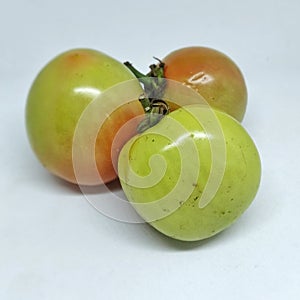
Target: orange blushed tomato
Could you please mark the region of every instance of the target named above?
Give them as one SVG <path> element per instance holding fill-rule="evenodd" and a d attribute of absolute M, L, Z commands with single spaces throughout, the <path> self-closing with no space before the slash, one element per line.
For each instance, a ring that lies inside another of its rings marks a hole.
<path fill-rule="evenodd" d="M 226 55 L 214 49 L 203 47 L 187 47 L 172 52 L 162 60 L 165 64 L 164 73 L 165 78 L 175 80 L 181 82 L 185 85 L 195 90 L 204 97 L 209 104 L 214 108 L 226 112 L 241 122 L 245 113 L 247 102 L 247 90 L 244 78 L 238 66 Z"/>
<path fill-rule="evenodd" d="M 74 131 L 83 112 L 90 103 L 105 90 L 119 83 L 135 78 L 133 74 L 121 63 L 101 52 L 89 49 L 73 49 L 57 56 L 42 69 L 33 82 L 27 99 L 26 112 L 26 124 L 29 140 L 33 150 L 41 163 L 52 173 L 70 182 L 79 184 L 92 185 L 98 181 L 88 175 L 89 170 L 84 171 L 87 175 L 81 182 L 77 182 L 73 167 L 72 154 Z M 117 108 L 107 119 L 99 130 L 95 147 L 95 156 L 98 169 L 101 179 L 104 183 L 114 180 L 117 176 L 112 163 L 111 152 L 112 141 L 115 134 L 127 121 L 136 116 L 143 114 L 143 110 L 138 100 L 136 100 Z M 116 144 L 120 148 L 129 138 L 135 134 L 135 127 L 131 126 Z M 85 169 L 84 159 L 80 168 Z M 91 146 L 80 144 L 81 147 Z M 137 89 L 141 88 L 137 83 Z M 107 106 L 112 105 L 107 102 Z"/>

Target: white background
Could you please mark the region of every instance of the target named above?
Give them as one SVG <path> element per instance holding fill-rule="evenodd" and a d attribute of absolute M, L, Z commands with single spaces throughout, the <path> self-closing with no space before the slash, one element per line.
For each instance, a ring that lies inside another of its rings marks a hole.
<path fill-rule="evenodd" d="M 1 3 L 0 18 L 0 86 L 1 115 L 0 182 L 1 191 L 0 210 L 0 299 L 7 300 L 64 299 L 218 299 L 300 299 L 300 178 L 299 173 L 300 99 L 299 95 L 300 77 L 299 43 L 300 5 L 298 0 L 224 1 L 147 1 L 55 0 L 12 0 Z M 215 48 L 231 56 L 240 67 L 246 78 L 249 91 L 248 109 L 243 123 L 257 144 L 262 157 L 263 173 L 261 187 L 254 202 L 244 215 L 231 228 L 209 240 L 196 243 L 182 243 L 164 237 L 145 224 L 137 225 L 116 222 L 100 214 L 90 206 L 79 190 L 49 175 L 36 160 L 29 146 L 24 125 L 24 111 L 27 93 L 36 74 L 51 58 L 63 51 L 76 47 L 88 47 L 103 51 L 121 61 L 129 60 L 145 72 L 152 61 L 152 56 L 163 57 L 171 51 L 189 45 L 202 45 Z"/>

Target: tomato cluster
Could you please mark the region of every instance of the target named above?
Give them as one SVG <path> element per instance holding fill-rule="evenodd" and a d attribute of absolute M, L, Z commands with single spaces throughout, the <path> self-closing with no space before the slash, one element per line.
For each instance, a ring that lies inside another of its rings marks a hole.
<path fill-rule="evenodd" d="M 29 92 L 26 109 L 26 124 L 29 140 L 33 150 L 40 161 L 50 172 L 67 181 L 84 186 L 104 184 L 119 177 L 122 188 L 129 201 L 141 217 L 159 231 L 173 238 L 186 241 L 200 240 L 215 235 L 233 223 L 246 209 L 255 197 L 260 182 L 261 168 L 259 154 L 253 141 L 241 124 L 247 106 L 247 90 L 244 78 L 239 68 L 228 56 L 214 49 L 203 47 L 187 47 L 172 52 L 163 59 L 152 65 L 148 74 L 141 74 L 128 61 L 124 64 L 101 52 L 89 49 L 75 49 L 62 53 L 49 62 L 36 77 Z"/>

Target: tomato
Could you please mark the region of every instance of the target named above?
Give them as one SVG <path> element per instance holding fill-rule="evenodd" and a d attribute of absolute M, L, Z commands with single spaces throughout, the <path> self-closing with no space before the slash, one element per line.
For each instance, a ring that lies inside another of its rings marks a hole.
<path fill-rule="evenodd" d="M 204 97 L 213 108 L 226 112 L 241 122 L 244 116 L 247 104 L 247 90 L 244 77 L 237 65 L 226 55 L 214 49 L 203 47 L 186 47 L 172 52 L 162 59 L 164 65 L 164 74 L 165 78 L 175 80 L 181 82 L 185 85 L 195 90 Z"/>
<path fill-rule="evenodd" d="M 86 174 L 86 178 L 81 178 L 81 182 L 78 182 L 73 169 L 72 152 L 74 131 L 83 112 L 89 104 L 106 90 L 115 85 L 128 80 L 133 80 L 134 76 L 123 64 L 101 52 L 90 49 L 73 49 L 59 55 L 53 59 L 42 69 L 33 82 L 27 99 L 26 110 L 26 127 L 31 146 L 40 161 L 50 172 L 63 179 L 73 183 L 88 185 L 112 181 L 117 177 L 111 157 L 111 148 L 113 137 L 122 125 L 135 116 L 143 114 L 143 110 L 138 100 L 129 102 L 115 109 L 112 114 L 106 117 L 106 121 L 99 130 L 96 143 L 94 147 L 97 166 L 101 179 L 90 176 L 83 159 L 80 167 Z M 120 147 L 132 136 L 137 133 L 133 126 L 116 144 Z M 104 107 L 112 108 L 113 103 L 104 102 Z M 142 93 L 140 85 L 136 83 L 135 87 L 138 92 Z M 90 145 L 82 145 L 79 140 L 78 147 L 90 147 Z M 87 127 L 86 135 L 90 135 Z M 99 110 L 99 114 L 105 114 Z"/>
<path fill-rule="evenodd" d="M 213 110 L 202 105 L 189 105 L 180 108 L 167 115 L 157 124 L 129 140 L 121 150 L 118 166 L 120 182 L 127 197 L 141 217 L 160 232 L 175 239 L 186 241 L 193 241 L 208 238 L 220 232 L 232 224 L 246 210 L 253 200 L 258 190 L 261 174 L 261 166 L 259 154 L 253 140 L 239 122 L 224 112 Z"/>

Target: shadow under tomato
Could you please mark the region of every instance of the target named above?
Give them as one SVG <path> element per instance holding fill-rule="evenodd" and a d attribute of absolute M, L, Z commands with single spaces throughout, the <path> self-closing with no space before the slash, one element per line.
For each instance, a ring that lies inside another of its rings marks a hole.
<path fill-rule="evenodd" d="M 51 175 L 52 179 L 55 183 L 57 185 L 61 188 L 68 192 L 70 192 L 78 194 L 104 194 L 108 192 L 108 191 L 115 192 L 121 191 L 122 188 L 118 179 L 115 179 L 115 180 L 105 184 L 96 186 L 80 186 L 76 184 L 68 182 L 60 178 L 53 175 Z"/>
<path fill-rule="evenodd" d="M 170 237 L 164 235 L 151 226 L 149 225 L 148 231 L 150 231 L 151 237 L 152 235 L 155 239 L 156 243 L 158 242 L 157 246 L 161 249 L 161 248 L 165 248 L 165 250 L 183 251 L 187 251 L 198 250 L 201 248 L 207 247 L 211 247 L 218 243 L 222 242 L 223 240 L 228 238 L 227 233 L 226 235 L 226 230 L 219 233 L 209 238 L 204 239 L 199 241 L 183 241 L 174 239 Z"/>

